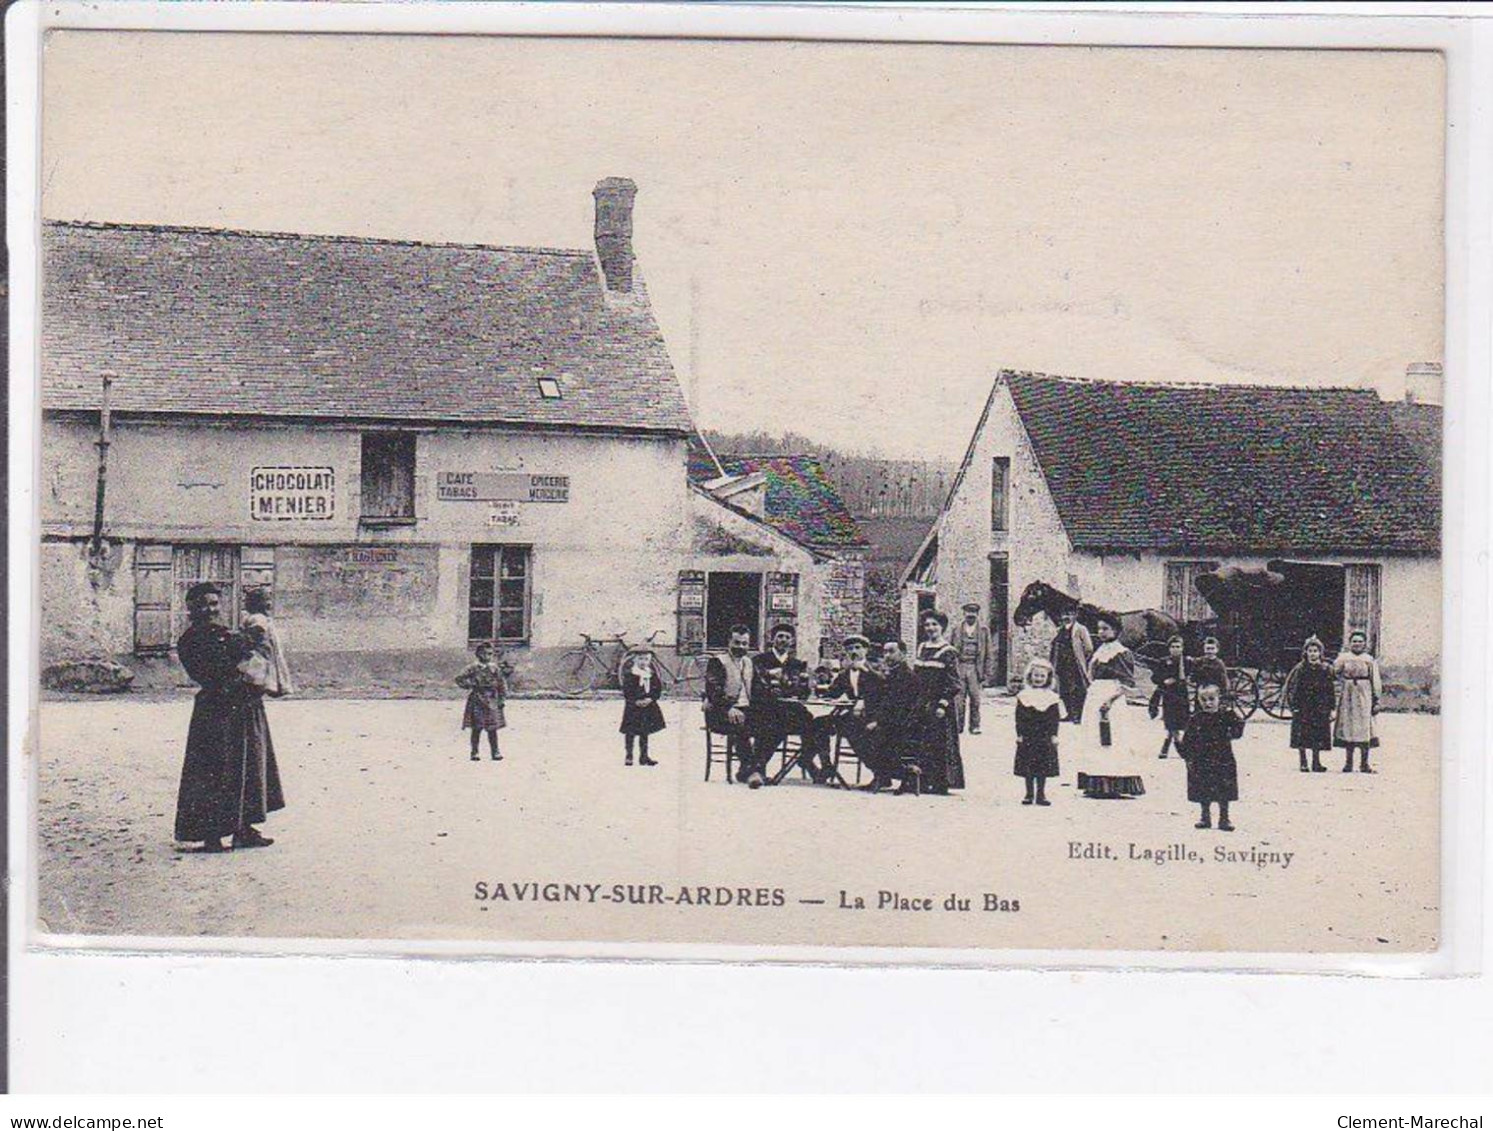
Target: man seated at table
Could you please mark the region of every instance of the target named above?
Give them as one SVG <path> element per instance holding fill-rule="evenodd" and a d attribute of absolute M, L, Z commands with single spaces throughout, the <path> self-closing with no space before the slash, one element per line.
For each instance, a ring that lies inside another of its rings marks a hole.
<path fill-rule="evenodd" d="M 751 630 L 743 625 L 735 625 L 729 631 L 727 655 L 710 657 L 705 673 L 704 711 L 707 730 L 727 736 L 729 754 L 737 761 L 737 781 L 747 781 L 755 762 L 751 737 L 754 666 L 751 654 Z"/>
<path fill-rule="evenodd" d="M 798 735 L 801 741 L 799 764 L 815 782 L 824 782 L 829 775 L 826 752 L 821 749 L 812 715 L 802 701 L 809 697 L 811 684 L 808 664 L 795 655 L 796 633 L 790 625 L 781 624 L 773 628 L 770 638 L 771 648 L 753 657 L 752 720 L 754 755 L 753 770 L 746 779 L 748 785 L 755 789 L 765 783 L 767 763 L 787 735 Z"/>
<path fill-rule="evenodd" d="M 833 764 L 828 752 L 836 735 L 848 742 L 860 761 L 873 775 L 872 788 L 880 781 L 885 789 L 893 776 L 883 758 L 879 733 L 881 724 L 877 717 L 883 679 L 868 664 L 870 641 L 863 636 L 851 635 L 844 642 L 847 657 L 846 666 L 839 671 L 821 695 L 826 700 L 846 700 L 848 705 L 816 720 L 814 748 L 825 753 L 825 765 Z"/>
<path fill-rule="evenodd" d="M 877 695 L 868 708 L 877 736 L 876 764 L 873 768 L 874 779 L 866 788 L 873 792 L 889 788 L 895 779 L 901 783 L 900 792 L 911 792 L 913 788 L 911 777 L 915 760 L 913 747 L 918 701 L 918 687 L 908 656 L 906 645 L 900 640 L 888 640 L 883 646 L 883 672 Z"/>

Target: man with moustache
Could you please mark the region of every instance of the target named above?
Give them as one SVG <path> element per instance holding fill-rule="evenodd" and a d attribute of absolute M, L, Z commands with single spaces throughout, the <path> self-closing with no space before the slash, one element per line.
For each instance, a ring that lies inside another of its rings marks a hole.
<path fill-rule="evenodd" d="M 882 679 L 868 664 L 870 641 L 862 635 L 851 635 L 844 640 L 847 664 L 833 679 L 822 695 L 826 700 L 846 700 L 849 704 L 815 721 L 815 747 L 828 752 L 836 736 L 849 743 L 862 765 L 871 770 L 874 778 L 884 777 L 879 728 L 873 713 L 880 694 Z"/>
<path fill-rule="evenodd" d="M 963 619 L 951 632 L 949 642 L 958 654 L 958 669 L 960 693 L 956 703 L 957 729 L 963 733 L 967 717 L 969 734 L 979 734 L 981 727 L 981 701 L 983 689 L 988 676 L 993 648 L 990 628 L 978 620 L 981 607 L 977 602 L 968 602 L 962 605 Z"/>
<path fill-rule="evenodd" d="M 759 788 L 766 780 L 766 765 L 774 752 L 788 735 L 798 735 L 802 741 L 798 765 L 817 783 L 824 783 L 832 777 L 828 754 L 815 727 L 813 716 L 802 701 L 808 697 L 811 684 L 808 664 L 795 655 L 796 632 L 790 624 L 779 624 L 770 632 L 771 647 L 753 658 L 754 685 L 752 691 L 755 719 L 753 727 L 754 760 L 753 771 L 746 779 L 749 786 Z"/>
<path fill-rule="evenodd" d="M 738 781 L 747 783 L 755 765 L 751 733 L 753 704 L 752 695 L 755 678 L 754 663 L 751 653 L 751 631 L 746 625 L 734 625 L 729 632 L 727 655 L 710 657 L 705 674 L 704 711 L 707 728 L 713 732 L 726 735 L 728 746 L 728 773 L 731 758 L 736 760 Z"/>

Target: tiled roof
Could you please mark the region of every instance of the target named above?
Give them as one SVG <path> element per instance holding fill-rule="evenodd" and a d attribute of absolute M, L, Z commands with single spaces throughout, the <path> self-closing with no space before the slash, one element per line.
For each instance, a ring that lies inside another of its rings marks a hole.
<path fill-rule="evenodd" d="M 718 460 L 727 475 L 736 476 L 763 473 L 767 478 L 763 520 L 799 543 L 818 550 L 830 551 L 865 547 L 867 542 L 816 458 L 804 455 L 722 455 Z"/>
<path fill-rule="evenodd" d="M 642 295 L 608 295 L 591 253 L 146 226 L 48 223 L 43 233 L 43 406 L 48 409 L 96 409 L 101 372 L 114 373 L 113 405 L 122 412 L 446 421 L 689 433 L 693 425 L 658 328 Z M 562 394 L 557 400 L 540 395 L 539 377 L 557 378 Z"/>
<path fill-rule="evenodd" d="M 1092 551 L 1188 550 L 1198 552 L 1438 553 L 1441 498 L 1428 466 L 1394 425 L 1387 407 L 1373 391 L 1342 388 L 1115 383 L 1077 380 L 1029 373 L 1003 373 L 1073 546 Z"/>
<path fill-rule="evenodd" d="M 1387 408 L 1395 425 L 1431 468 L 1439 483 L 1442 464 L 1443 422 L 1443 411 L 1440 405 L 1404 402 L 1389 402 Z"/>

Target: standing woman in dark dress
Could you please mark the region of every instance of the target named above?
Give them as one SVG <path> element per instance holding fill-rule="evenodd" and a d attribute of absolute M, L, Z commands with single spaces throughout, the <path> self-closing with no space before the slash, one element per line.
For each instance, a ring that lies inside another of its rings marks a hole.
<path fill-rule="evenodd" d="M 193 708 L 179 790 L 175 826 L 176 840 L 202 843 L 202 852 L 224 852 L 222 837 L 232 835 L 234 848 L 266 847 L 273 842 L 252 827 L 285 805 L 261 696 L 250 692 L 238 667 L 253 652 L 249 642 L 220 623 L 220 589 L 206 581 L 193 586 L 186 592 L 190 624 L 177 643 L 177 655 L 190 678 L 200 686 Z"/>
<path fill-rule="evenodd" d="M 1322 641 L 1314 635 L 1304 643 L 1302 661 L 1288 674 L 1283 695 L 1292 713 L 1290 743 L 1299 753 L 1299 768 L 1301 772 L 1325 772 L 1326 768 L 1321 761 L 1321 752 L 1333 746 L 1332 724 L 1336 702 L 1335 675 L 1331 664 L 1325 661 Z M 1307 750 L 1312 752 L 1310 767 L 1307 760 Z"/>
<path fill-rule="evenodd" d="M 952 789 L 963 789 L 965 784 L 956 714 L 954 709 L 959 690 L 958 653 L 946 640 L 948 616 L 936 610 L 924 614 L 921 623 L 924 640 L 918 649 L 914 670 L 918 691 L 923 792 L 946 794 Z"/>
<path fill-rule="evenodd" d="M 633 765 L 633 748 L 636 740 L 639 752 L 638 765 L 655 767 L 658 763 L 649 756 L 649 736 L 665 729 L 666 723 L 658 700 L 662 690 L 660 678 L 653 666 L 654 654 L 644 649 L 632 654 L 623 671 L 622 688 L 624 707 L 620 730 L 624 737 L 625 751 L 625 765 Z"/>

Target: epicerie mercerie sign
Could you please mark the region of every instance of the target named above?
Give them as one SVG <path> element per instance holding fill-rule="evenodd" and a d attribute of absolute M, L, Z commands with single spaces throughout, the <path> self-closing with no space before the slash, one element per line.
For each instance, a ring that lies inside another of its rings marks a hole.
<path fill-rule="evenodd" d="M 256 467 L 251 470 L 250 497 L 251 519 L 255 521 L 311 521 L 332 520 L 335 515 L 335 476 L 333 467 Z"/>
<path fill-rule="evenodd" d="M 568 475 L 546 475 L 505 472 L 461 472 L 448 471 L 437 474 L 437 500 L 445 502 L 491 502 L 568 503 L 570 484 Z"/>

